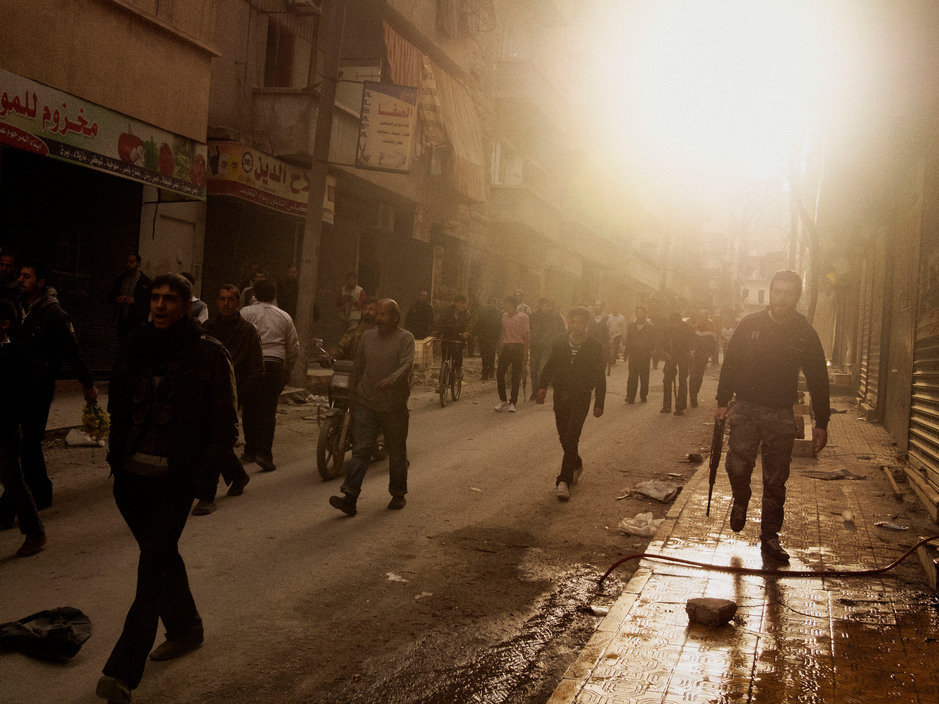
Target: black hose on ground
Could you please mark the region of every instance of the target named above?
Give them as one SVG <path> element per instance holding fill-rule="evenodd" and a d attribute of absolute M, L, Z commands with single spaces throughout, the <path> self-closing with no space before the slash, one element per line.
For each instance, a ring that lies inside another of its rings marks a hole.
<path fill-rule="evenodd" d="M 648 559 L 669 562 L 711 571 L 719 571 L 737 574 L 764 576 L 795 577 L 846 577 L 871 576 L 885 573 L 895 568 L 918 548 L 931 541 L 939 539 L 939 535 L 935 535 L 920 540 L 902 555 L 885 567 L 865 570 L 825 570 L 821 571 L 809 570 L 761 569 L 727 565 L 714 565 L 666 555 L 643 553 L 629 555 L 620 559 L 614 563 L 598 581 L 598 588 L 602 589 L 605 580 L 618 566 L 635 559 Z"/>

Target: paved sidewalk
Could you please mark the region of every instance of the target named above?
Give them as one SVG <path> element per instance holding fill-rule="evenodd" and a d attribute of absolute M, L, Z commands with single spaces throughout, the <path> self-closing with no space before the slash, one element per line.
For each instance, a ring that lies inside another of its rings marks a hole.
<path fill-rule="evenodd" d="M 874 577 L 785 578 L 703 570 L 645 559 L 576 662 L 570 667 L 548 704 L 790 703 L 939 702 L 939 672 L 936 667 L 939 636 L 939 601 L 929 585 L 924 570 L 915 553 L 893 571 Z M 781 543 L 792 555 L 790 570 L 862 570 L 886 566 L 920 539 L 939 532 L 908 486 L 903 500 L 897 499 L 881 465 L 898 466 L 889 437 L 881 427 L 860 421 L 855 405 L 833 398 L 836 410 L 829 428 L 831 443 L 817 460 L 793 458 Z M 709 518 L 705 516 L 709 475 L 706 463 L 685 488 L 647 551 L 712 564 L 763 567 L 759 544 L 760 468 L 757 464 L 747 527 L 737 535 L 729 529 L 730 487 L 721 462 Z M 733 599 L 739 606 L 732 623 L 713 628 L 689 624 L 685 608 L 687 599 L 706 596 Z M 845 470 L 867 479 L 830 481 L 806 477 L 803 472 Z M 880 520 L 906 525 L 904 532 L 873 525 Z"/>

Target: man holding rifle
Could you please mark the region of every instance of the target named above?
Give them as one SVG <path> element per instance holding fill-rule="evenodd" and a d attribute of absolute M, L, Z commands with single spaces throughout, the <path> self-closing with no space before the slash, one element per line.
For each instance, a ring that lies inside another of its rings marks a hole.
<path fill-rule="evenodd" d="M 799 370 L 803 371 L 809 388 L 815 419 L 813 438 L 815 453 L 820 452 L 827 443 L 827 427 L 830 416 L 829 383 L 825 356 L 817 333 L 796 309 L 802 290 L 802 280 L 794 271 L 777 271 L 771 280 L 769 306 L 764 310 L 747 316 L 741 320 L 729 343 L 718 387 L 715 421 L 729 420 L 730 432 L 726 466 L 733 493 L 730 528 L 739 533 L 746 525 L 747 508 L 751 494 L 750 482 L 758 450 L 762 447 L 763 490 L 761 525 L 761 550 L 765 558 L 787 563 L 790 555 L 780 546 L 778 534 L 783 522 L 786 488 L 795 436 L 793 405 L 797 399 Z"/>

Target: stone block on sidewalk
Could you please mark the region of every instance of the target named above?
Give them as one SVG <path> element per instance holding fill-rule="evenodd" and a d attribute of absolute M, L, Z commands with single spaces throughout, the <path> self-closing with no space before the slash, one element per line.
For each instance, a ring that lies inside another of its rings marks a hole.
<path fill-rule="evenodd" d="M 691 622 L 697 623 L 708 626 L 719 626 L 731 620 L 736 613 L 737 605 L 734 601 L 726 599 L 705 597 L 689 599 L 686 603 L 686 611 Z"/>
<path fill-rule="evenodd" d="M 796 439 L 794 445 L 792 455 L 793 457 L 814 458 L 816 457 L 813 441 L 810 439 Z"/>

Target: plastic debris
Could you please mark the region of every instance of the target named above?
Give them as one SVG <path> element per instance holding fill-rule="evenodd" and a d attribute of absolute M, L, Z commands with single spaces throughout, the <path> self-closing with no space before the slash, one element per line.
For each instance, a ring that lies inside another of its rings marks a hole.
<path fill-rule="evenodd" d="M 874 522 L 875 526 L 886 528 L 891 530 L 900 531 L 905 531 L 909 529 L 909 527 L 905 525 L 894 522 L 887 521 Z"/>
<path fill-rule="evenodd" d="M 671 502 L 680 492 L 683 487 L 673 482 L 665 481 L 654 479 L 638 484 L 633 491 L 640 494 L 664 503 Z"/>
<path fill-rule="evenodd" d="M 846 509 L 846 510 L 842 512 L 841 516 L 845 524 L 854 524 L 854 514 L 850 509 Z"/>
<path fill-rule="evenodd" d="M 803 471 L 801 475 L 811 478 L 828 481 L 837 480 L 864 480 L 868 477 L 865 475 L 857 475 L 845 469 L 830 471 L 818 471 L 814 470 L 808 471 Z"/>
<path fill-rule="evenodd" d="M 385 575 L 387 575 L 388 581 L 392 581 L 406 583 L 410 581 L 400 576 L 390 572 Z"/>
<path fill-rule="evenodd" d="M 643 537 L 653 537 L 656 531 L 665 519 L 654 519 L 652 512 L 647 513 L 641 513 L 632 518 L 627 517 L 621 520 L 617 527 L 618 530 L 623 533 Z"/>
<path fill-rule="evenodd" d="M 422 592 L 419 594 L 414 596 L 414 600 L 416 601 L 433 595 L 433 593 L 427 592 Z"/>
<path fill-rule="evenodd" d="M 591 613 L 596 616 L 604 616 L 608 615 L 609 611 L 609 607 L 591 606 L 590 609 Z"/>
<path fill-rule="evenodd" d="M 78 429 L 72 429 L 67 433 L 65 440 L 67 446 L 72 447 L 102 447 L 106 444 L 104 440 L 96 440 L 85 432 Z"/>

